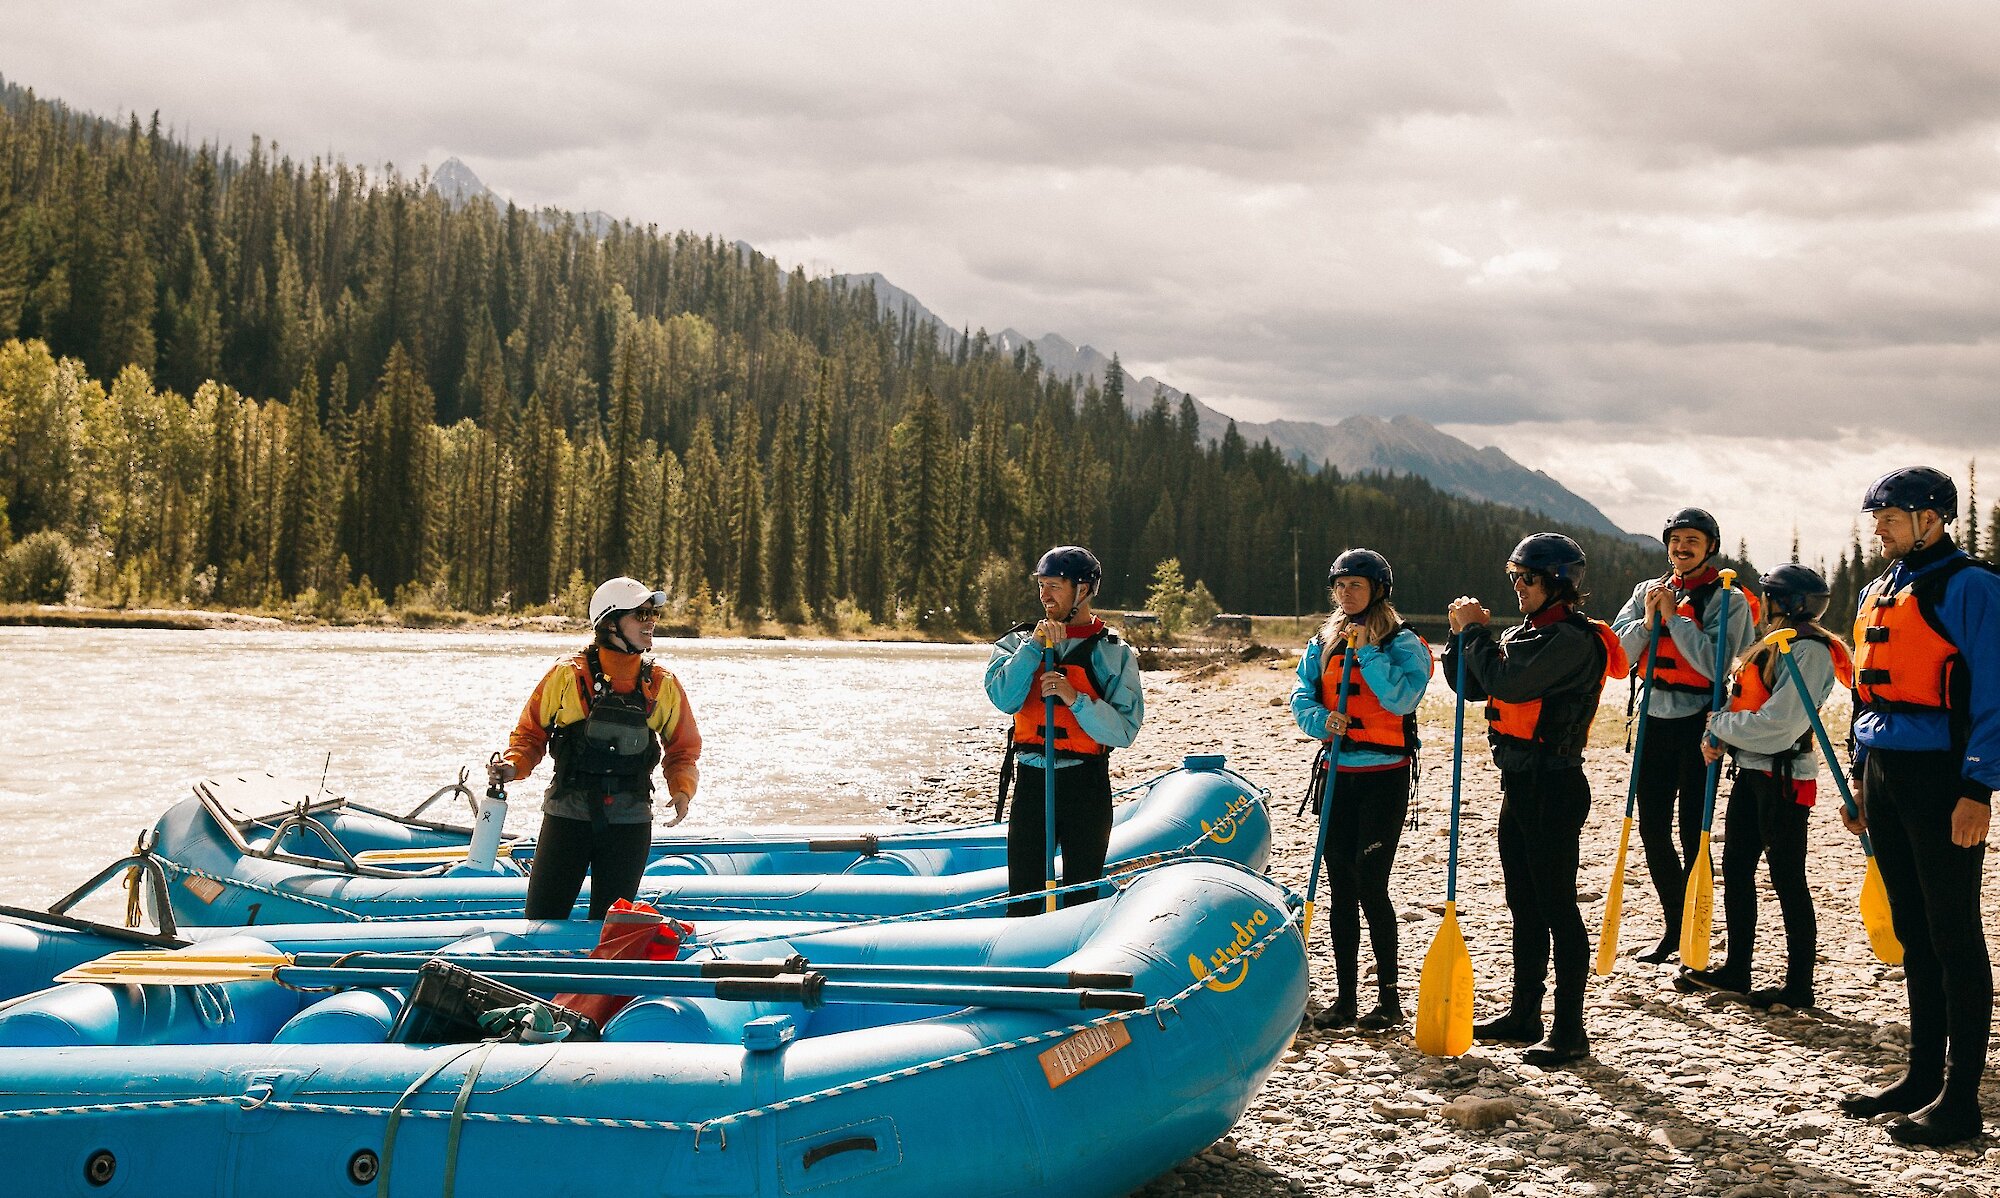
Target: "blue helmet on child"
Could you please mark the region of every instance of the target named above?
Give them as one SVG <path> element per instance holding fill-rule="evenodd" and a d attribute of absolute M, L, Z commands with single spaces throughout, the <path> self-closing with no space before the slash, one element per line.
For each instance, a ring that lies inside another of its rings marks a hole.
<path fill-rule="evenodd" d="M 1509 563 L 1558 579 L 1574 580 L 1579 577 L 1586 563 L 1584 551 L 1578 543 L 1566 535 L 1549 532 L 1543 532 L 1530 535 L 1519 542 L 1508 558 Z"/>
<path fill-rule="evenodd" d="M 1944 521 L 1950 522 L 1956 519 L 1958 498 L 1955 485 L 1950 477 L 1937 469 L 1919 466 L 1902 468 L 1886 473 L 1869 486 L 1860 508 L 1865 514 L 1892 508 L 1916 512 L 1927 509 L 1935 510 Z"/>
<path fill-rule="evenodd" d="M 1758 579 L 1764 594 L 1764 601 L 1773 614 L 1792 619 L 1818 619 L 1829 606 L 1831 595 L 1829 584 L 1817 571 L 1797 563 L 1788 563 L 1775 568 Z"/>
<path fill-rule="evenodd" d="M 1095 588 L 1104 576 L 1100 562 L 1087 548 L 1071 545 L 1059 545 L 1050 549 L 1041 556 L 1033 572 L 1036 577 L 1060 578 Z"/>
<path fill-rule="evenodd" d="M 1338 577 L 1353 576 L 1369 579 L 1381 588 L 1380 598 L 1387 598 L 1393 591 L 1394 583 L 1393 570 L 1387 559 L 1378 552 L 1363 547 L 1343 551 L 1332 563 L 1327 574 L 1327 584 L 1330 588 Z"/>

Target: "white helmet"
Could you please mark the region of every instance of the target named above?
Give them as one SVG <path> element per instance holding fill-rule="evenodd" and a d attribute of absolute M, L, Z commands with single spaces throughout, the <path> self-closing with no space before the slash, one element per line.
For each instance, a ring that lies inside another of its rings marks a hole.
<path fill-rule="evenodd" d="M 665 592 L 652 590 L 632 577 L 619 576 L 602 583 L 593 593 L 589 606 L 589 619 L 593 626 L 600 624 L 607 616 L 648 606 L 664 607 L 670 602 Z"/>

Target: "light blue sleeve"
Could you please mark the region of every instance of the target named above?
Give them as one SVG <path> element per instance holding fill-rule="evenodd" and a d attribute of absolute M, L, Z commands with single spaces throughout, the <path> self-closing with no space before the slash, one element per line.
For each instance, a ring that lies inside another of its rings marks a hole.
<path fill-rule="evenodd" d="M 1726 711 L 1715 714 L 1709 725 L 1711 733 L 1722 743 L 1755 755 L 1770 756 L 1787 751 L 1809 732 L 1811 724 L 1789 672 L 1781 664 L 1769 700 L 1757 711 Z M 1816 709 L 1825 702 L 1836 681 L 1829 649 L 1817 641 L 1796 640 L 1792 655 Z M 1804 756 L 1817 754 L 1816 744 L 1805 751 Z"/>
<path fill-rule="evenodd" d="M 1071 710 L 1083 732 L 1093 740 L 1109 748 L 1129 747 L 1134 741 L 1143 721 L 1143 696 L 1136 654 L 1126 644 L 1106 640 L 1098 643 L 1092 650 L 1099 677 L 1106 679 L 1104 696 L 1096 701 L 1080 693 Z"/>
<path fill-rule="evenodd" d="M 1630 597 L 1614 618 L 1611 625 L 1632 660 L 1637 661 L 1647 646 L 1648 621 L 1645 615 L 1644 597 L 1653 580 L 1648 579 L 1636 585 Z"/>
<path fill-rule="evenodd" d="M 1363 646 L 1357 654 L 1357 667 L 1369 689 L 1386 710 L 1398 715 L 1406 715 L 1416 710 L 1428 685 L 1431 669 L 1429 651 L 1422 638 L 1414 632 L 1404 631 L 1394 637 L 1386 647 Z"/>
<path fill-rule="evenodd" d="M 1315 739 L 1323 740 L 1327 738 L 1327 720 L 1330 713 L 1321 700 L 1320 685 L 1324 664 L 1320 642 L 1315 638 L 1308 642 L 1297 669 L 1297 683 L 1291 692 L 1290 707 L 1296 723 L 1302 732 Z"/>
<path fill-rule="evenodd" d="M 1010 715 L 1018 711 L 1027 698 L 1039 671 L 1041 656 L 1038 647 L 1028 632 L 1012 632 L 1003 637 L 995 644 L 984 675 L 984 685 L 987 696 L 996 708 Z"/>

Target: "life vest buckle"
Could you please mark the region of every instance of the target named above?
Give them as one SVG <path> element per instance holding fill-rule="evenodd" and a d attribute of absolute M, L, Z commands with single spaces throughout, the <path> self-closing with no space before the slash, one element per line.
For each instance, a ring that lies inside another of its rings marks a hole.
<path fill-rule="evenodd" d="M 1871 625 L 1864 631 L 1864 638 L 1867 643 L 1885 643 L 1889 641 L 1891 630 L 1888 626 L 1880 625 Z"/>

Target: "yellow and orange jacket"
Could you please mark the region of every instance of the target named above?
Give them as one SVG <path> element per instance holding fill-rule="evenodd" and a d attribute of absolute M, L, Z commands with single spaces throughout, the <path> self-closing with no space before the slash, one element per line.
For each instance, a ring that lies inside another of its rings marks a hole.
<path fill-rule="evenodd" d="M 514 766 L 516 778 L 526 777 L 547 753 L 551 730 L 578 722 L 588 717 L 591 685 L 586 649 L 559 661 L 540 680 L 522 709 L 503 758 Z M 702 738 L 683 687 L 672 673 L 654 664 L 646 694 L 650 707 L 647 723 L 659 737 L 662 749 L 660 769 L 670 795 L 693 797 L 697 789 Z M 628 695 L 634 690 L 643 658 L 636 655 L 599 647 L 599 666 L 614 692 Z"/>

